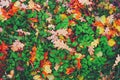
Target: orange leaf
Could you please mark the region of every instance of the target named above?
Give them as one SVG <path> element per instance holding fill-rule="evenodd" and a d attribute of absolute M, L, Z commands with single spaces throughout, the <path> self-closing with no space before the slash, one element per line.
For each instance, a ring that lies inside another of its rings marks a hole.
<path fill-rule="evenodd" d="M 71 0 L 70 3 L 70 7 L 78 10 L 81 8 L 84 8 L 84 4 L 83 6 L 81 3 L 80 4 L 78 0 Z"/>
<path fill-rule="evenodd" d="M 71 26 L 75 26 L 76 24 L 77 23 L 73 20 L 69 20 L 69 25 Z"/>
<path fill-rule="evenodd" d="M 119 19 L 115 21 L 115 24 L 119 26 L 120 26 L 120 19 Z"/>
<path fill-rule="evenodd" d="M 31 20 L 33 22 L 38 22 L 38 19 L 36 18 L 29 18 L 29 20 Z"/>
<path fill-rule="evenodd" d="M 66 71 L 67 76 L 68 75 L 72 73 L 74 72 L 72 71 L 76 70 L 72 67 L 71 68 L 67 68 Z"/>
<path fill-rule="evenodd" d="M 36 58 L 35 59 L 37 49 L 36 46 L 33 46 L 32 51 L 30 53 L 30 62 L 33 63 L 34 63 L 34 62 Z"/>
<path fill-rule="evenodd" d="M 79 10 L 72 10 L 73 15 L 74 13 L 74 18 L 78 20 L 79 20 L 82 14 L 81 14 Z"/>
<path fill-rule="evenodd" d="M 12 6 L 12 7 L 7 13 L 7 15 L 12 16 L 18 11 L 18 8 L 14 6 Z"/>
<path fill-rule="evenodd" d="M 5 9 L 1 9 L 2 15 L 6 18 L 8 19 L 9 18 L 11 17 L 8 15 L 6 10 Z"/>
<path fill-rule="evenodd" d="M 48 72 L 47 74 L 44 70 L 42 73 L 46 78 L 48 74 Z"/>
<path fill-rule="evenodd" d="M 77 59 L 77 67 L 79 70 L 82 66 L 81 67 L 80 59 Z"/>
<path fill-rule="evenodd" d="M 99 27 L 103 27 L 105 26 L 101 23 L 103 22 L 97 21 L 96 20 L 94 24 L 93 22 L 93 26 Z"/>

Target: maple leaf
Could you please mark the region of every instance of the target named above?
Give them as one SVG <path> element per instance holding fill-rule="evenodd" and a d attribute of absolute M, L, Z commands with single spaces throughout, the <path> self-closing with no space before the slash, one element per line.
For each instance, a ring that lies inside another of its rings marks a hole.
<path fill-rule="evenodd" d="M 28 5 L 27 5 L 23 3 L 22 3 L 20 7 L 20 9 L 27 9 L 28 7 Z"/>
<path fill-rule="evenodd" d="M 81 60 L 86 56 L 81 54 L 81 53 L 75 53 L 75 56 L 77 56 L 76 61 L 77 59 L 77 69 L 78 69 L 82 68 L 81 61 Z"/>
<path fill-rule="evenodd" d="M 86 4 L 84 5 L 89 5 L 93 3 L 88 0 L 78 0 L 80 4 L 81 2 L 82 5 Z"/>
<path fill-rule="evenodd" d="M 114 20 L 114 15 L 111 15 L 107 17 L 108 22 L 109 22 L 111 25 Z"/>
<path fill-rule="evenodd" d="M 103 34 L 106 35 L 108 34 L 110 30 L 109 27 L 106 27 Z"/>
<path fill-rule="evenodd" d="M 73 17 L 77 20 L 80 20 L 81 15 L 82 15 L 80 11 L 78 10 L 72 10 Z"/>
<path fill-rule="evenodd" d="M 5 59 L 7 55 L 7 53 L 8 45 L 6 45 L 2 40 L 2 44 L 0 46 L 0 50 L 1 54 L 2 54 L 4 55 L 0 56 L 0 60 L 5 60 Z"/>
<path fill-rule="evenodd" d="M 55 25 L 51 24 L 50 25 L 49 23 L 48 28 L 52 28 L 55 29 Z"/>
<path fill-rule="evenodd" d="M 0 8 L 6 7 L 10 7 L 9 6 L 11 2 L 11 0 L 1 0 L 0 3 Z"/>
<path fill-rule="evenodd" d="M 36 58 L 36 53 L 37 49 L 35 45 L 34 47 L 33 45 L 32 50 L 30 53 L 30 63 L 33 64 Z"/>
<path fill-rule="evenodd" d="M 29 18 L 29 20 L 31 20 L 33 22 L 38 22 L 38 19 L 36 18 Z"/>
<path fill-rule="evenodd" d="M 120 61 L 120 55 L 118 54 L 116 58 L 114 65 L 113 63 L 113 67 L 114 69 L 116 65 L 117 66 Z"/>
<path fill-rule="evenodd" d="M 84 8 L 84 5 L 82 4 L 77 0 L 71 0 L 69 5 L 71 6 L 69 7 L 79 10 L 80 8 Z"/>
<path fill-rule="evenodd" d="M 67 37 L 68 35 L 67 29 L 60 29 L 56 31 L 58 34 L 58 35 L 62 35 Z"/>
<path fill-rule="evenodd" d="M 0 52 L 7 54 L 6 53 L 8 52 L 6 50 L 8 49 L 8 45 L 6 45 L 2 40 L 2 44 L 0 46 Z"/>
<path fill-rule="evenodd" d="M 95 39 L 92 43 L 91 41 L 91 45 L 88 47 L 88 51 L 90 55 L 94 55 L 94 48 L 97 47 L 98 43 L 99 45 L 99 39 Z"/>
<path fill-rule="evenodd" d="M 21 2 L 25 2 L 27 0 L 20 0 Z"/>
<path fill-rule="evenodd" d="M 56 72 L 59 68 L 61 66 L 59 64 L 55 64 L 54 70 L 55 68 Z"/>
<path fill-rule="evenodd" d="M 28 32 L 23 31 L 22 29 L 18 29 L 17 31 L 19 34 L 30 35 L 30 33 Z"/>
<path fill-rule="evenodd" d="M 75 68 L 73 67 L 68 68 L 66 70 L 66 74 L 68 75 L 74 72 Z"/>
<path fill-rule="evenodd" d="M 41 6 L 37 4 L 35 4 L 33 0 L 30 0 L 28 3 L 28 9 L 30 9 L 34 10 L 34 9 L 38 11 L 39 11 L 41 10 Z"/>
<path fill-rule="evenodd" d="M 14 44 L 11 45 L 11 49 L 15 52 L 15 51 L 19 51 L 23 50 L 23 49 L 25 45 L 18 40 L 14 40 L 16 41 L 12 43 Z"/>
<path fill-rule="evenodd" d="M 82 22 L 86 22 L 86 20 L 82 17 L 80 17 L 80 21 Z"/>
<path fill-rule="evenodd" d="M 53 42 L 54 46 L 55 47 L 59 49 L 65 49 L 71 52 L 72 50 L 72 49 L 68 47 L 69 46 L 62 41 L 58 40 Z"/>
<path fill-rule="evenodd" d="M 28 7 L 29 9 L 33 9 L 35 6 L 35 2 L 34 4 L 33 0 L 30 0 L 28 3 Z"/>
<path fill-rule="evenodd" d="M 52 19 L 52 17 L 50 17 L 45 20 L 49 23 L 51 23 Z"/>
<path fill-rule="evenodd" d="M 91 47 L 92 45 L 94 49 L 95 46 L 96 48 L 99 43 L 99 39 L 95 39 L 92 43 L 91 41 Z"/>
<path fill-rule="evenodd" d="M 43 71 L 44 71 L 48 74 L 52 72 L 51 67 L 50 69 L 51 65 L 44 65 L 43 67 Z"/>
<path fill-rule="evenodd" d="M 54 80 L 55 76 L 54 78 L 54 75 L 50 74 L 51 75 L 47 75 L 48 80 Z"/>
<path fill-rule="evenodd" d="M 108 39 L 108 45 L 112 47 L 112 45 L 113 47 L 116 43 L 114 39 L 110 39 L 109 41 Z"/>
<path fill-rule="evenodd" d="M 14 70 L 11 70 L 9 74 L 7 74 L 7 76 L 10 80 L 11 79 L 14 77 Z"/>
<path fill-rule="evenodd" d="M 103 23 L 99 21 L 95 21 L 93 24 L 93 26 L 100 27 L 104 27 L 104 24 Z"/>
<path fill-rule="evenodd" d="M 89 46 L 88 49 L 88 51 L 90 55 L 94 55 L 94 47 L 93 46 Z"/>
<path fill-rule="evenodd" d="M 33 76 L 33 80 L 45 80 L 39 75 L 37 74 Z"/>

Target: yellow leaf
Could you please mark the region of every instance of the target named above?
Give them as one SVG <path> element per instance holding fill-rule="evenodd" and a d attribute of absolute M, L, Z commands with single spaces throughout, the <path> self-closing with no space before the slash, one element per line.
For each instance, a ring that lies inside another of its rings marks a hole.
<path fill-rule="evenodd" d="M 98 31 L 99 29 L 99 34 L 103 34 L 104 32 L 104 28 L 102 27 L 97 27 Z"/>
<path fill-rule="evenodd" d="M 76 77 L 80 80 L 84 80 L 84 77 L 79 75 Z"/>
<path fill-rule="evenodd" d="M 16 1 L 14 4 L 15 7 L 20 7 L 20 3 L 21 5 L 20 1 Z"/>
<path fill-rule="evenodd" d="M 29 9 L 33 9 L 35 6 L 35 2 L 34 4 L 33 0 L 31 0 L 27 3 L 29 4 L 28 7 Z"/>
<path fill-rule="evenodd" d="M 106 22 L 106 16 L 104 14 L 103 16 L 101 16 L 100 20 L 104 25 Z"/>
<path fill-rule="evenodd" d="M 32 75 L 36 75 L 38 73 L 36 71 L 32 71 L 31 74 Z"/>
<path fill-rule="evenodd" d="M 116 26 L 115 28 L 120 32 L 120 26 Z"/>
<path fill-rule="evenodd" d="M 111 39 L 108 41 L 108 45 L 112 47 L 112 45 L 113 47 L 116 43 L 114 39 Z"/>
<path fill-rule="evenodd" d="M 61 14 L 60 16 L 62 20 L 66 19 L 67 17 L 67 15 L 65 14 Z"/>
<path fill-rule="evenodd" d="M 35 75 L 33 78 L 33 80 L 41 80 L 43 79 L 40 79 L 40 75 Z"/>
<path fill-rule="evenodd" d="M 51 74 L 52 75 L 47 75 L 48 80 L 54 80 L 54 76 Z"/>
<path fill-rule="evenodd" d="M 44 71 L 47 73 L 51 73 L 52 71 L 50 67 L 50 65 L 44 65 Z"/>
<path fill-rule="evenodd" d="M 96 47 L 97 47 L 97 46 L 99 43 L 99 39 L 95 39 L 92 43 L 91 41 L 91 46 Z"/>

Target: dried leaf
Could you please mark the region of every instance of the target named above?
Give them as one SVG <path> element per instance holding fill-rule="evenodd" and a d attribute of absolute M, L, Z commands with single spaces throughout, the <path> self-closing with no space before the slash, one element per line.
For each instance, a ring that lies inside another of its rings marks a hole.
<path fill-rule="evenodd" d="M 16 41 L 12 43 L 14 44 L 11 45 L 11 49 L 15 52 L 16 51 L 22 51 L 25 45 L 18 40 L 14 40 Z"/>
<path fill-rule="evenodd" d="M 120 61 L 120 55 L 118 54 L 116 58 L 114 65 L 113 63 L 113 67 L 114 69 L 116 65 L 117 66 Z"/>
<path fill-rule="evenodd" d="M 54 68 L 56 71 L 59 69 L 60 65 L 58 64 L 56 64 Z"/>
<path fill-rule="evenodd" d="M 86 4 L 84 5 L 91 5 L 93 3 L 89 1 L 91 0 L 78 0 L 80 4 L 81 3 L 82 5 Z"/>
<path fill-rule="evenodd" d="M 30 9 L 34 9 L 35 7 L 35 2 L 34 4 L 33 0 L 30 0 L 28 3 L 28 8 Z"/>
<path fill-rule="evenodd" d="M 42 10 L 41 9 L 41 6 L 37 4 L 34 4 L 36 3 L 32 0 L 30 0 L 28 3 L 28 9 L 30 9 L 34 10 L 34 9 L 38 11 Z"/>
<path fill-rule="evenodd" d="M 92 45 L 94 49 L 95 46 L 96 48 L 99 43 L 99 39 L 95 39 L 92 43 L 91 41 L 91 47 Z"/>
<path fill-rule="evenodd" d="M 55 76 L 54 78 L 54 75 L 50 74 L 52 75 L 47 75 L 48 80 L 54 80 Z"/>
<path fill-rule="evenodd" d="M 62 41 L 58 40 L 53 42 L 54 46 L 55 47 L 59 49 L 65 49 L 71 52 L 72 50 L 72 48 L 68 48 L 70 47 Z"/>
<path fill-rule="evenodd" d="M 14 77 L 14 70 L 11 70 L 9 74 L 7 74 L 7 77 L 11 79 Z"/>
<path fill-rule="evenodd" d="M 17 32 L 20 34 L 26 35 L 30 35 L 30 33 L 28 32 L 23 31 L 22 29 L 18 29 Z"/>
<path fill-rule="evenodd" d="M 67 37 L 68 35 L 67 29 L 60 29 L 56 31 L 58 34 L 58 35 L 62 35 Z"/>
<path fill-rule="evenodd" d="M 94 47 L 93 46 L 89 46 L 88 49 L 88 51 L 90 55 L 94 55 Z"/>
<path fill-rule="evenodd" d="M 50 69 L 51 65 L 44 65 L 43 68 L 44 71 L 48 74 L 52 72 L 51 67 Z"/>
<path fill-rule="evenodd" d="M 11 0 L 1 0 L 0 3 L 0 8 L 6 7 L 10 7 L 9 6 L 11 2 Z"/>

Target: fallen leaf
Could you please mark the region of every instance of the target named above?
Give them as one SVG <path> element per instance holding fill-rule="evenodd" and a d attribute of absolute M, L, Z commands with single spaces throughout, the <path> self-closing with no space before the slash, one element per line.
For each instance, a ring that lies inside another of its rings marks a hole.
<path fill-rule="evenodd" d="M 74 72 L 75 68 L 71 67 L 66 69 L 66 74 L 68 75 Z"/>
<path fill-rule="evenodd" d="M 36 58 L 36 53 L 37 49 L 35 45 L 34 47 L 33 45 L 32 50 L 30 53 L 30 63 L 33 64 Z"/>
<path fill-rule="evenodd" d="M 113 47 L 116 43 L 114 39 L 110 39 L 109 41 L 108 39 L 108 45 L 112 47 L 112 45 Z"/>
<path fill-rule="evenodd" d="M 88 49 L 88 51 L 90 55 L 94 55 L 94 47 L 93 46 L 89 46 Z"/>
<path fill-rule="evenodd" d="M 14 77 L 14 70 L 11 70 L 9 74 L 7 74 L 7 77 L 11 79 Z"/>
<path fill-rule="evenodd" d="M 116 65 L 117 66 L 120 61 L 120 55 L 118 54 L 116 58 L 114 65 L 113 63 L 113 67 L 114 69 Z"/>
<path fill-rule="evenodd" d="M 12 43 L 14 44 L 11 45 L 11 49 L 15 52 L 16 51 L 22 51 L 25 45 L 18 40 L 14 40 L 16 41 Z"/>

